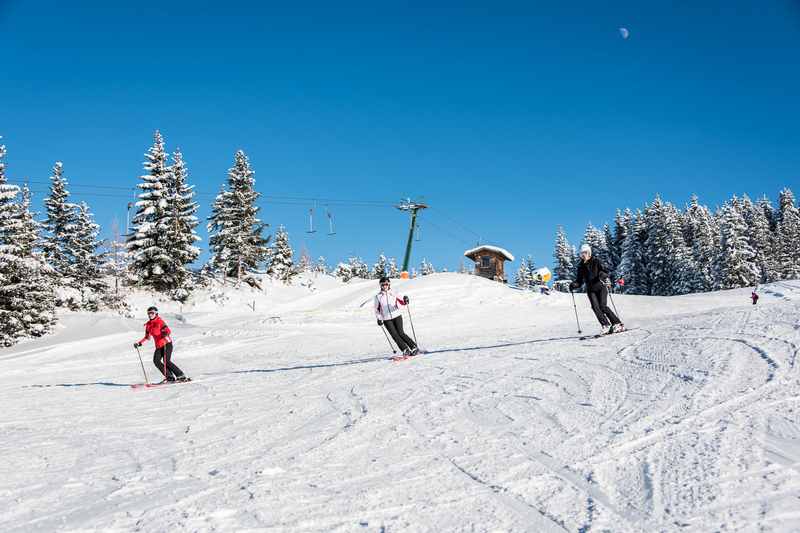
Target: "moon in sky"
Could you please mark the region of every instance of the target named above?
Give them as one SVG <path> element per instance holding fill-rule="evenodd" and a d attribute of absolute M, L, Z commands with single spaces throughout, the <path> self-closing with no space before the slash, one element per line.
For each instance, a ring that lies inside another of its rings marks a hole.
<path fill-rule="evenodd" d="M 628 29 L 623 27 L 619 27 L 619 32 L 623 39 L 628 39 L 630 35 L 630 33 Z"/>

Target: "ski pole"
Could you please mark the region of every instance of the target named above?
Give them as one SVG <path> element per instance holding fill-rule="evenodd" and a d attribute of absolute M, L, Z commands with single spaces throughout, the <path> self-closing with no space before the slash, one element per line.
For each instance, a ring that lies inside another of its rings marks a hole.
<path fill-rule="evenodd" d="M 572 290 L 570 290 L 570 293 L 572 297 L 573 304 L 578 330 L 578 334 L 582 334 L 582 333 L 578 317 L 577 309 L 575 301 L 574 294 Z"/>
<path fill-rule="evenodd" d="M 410 310 L 410 305 L 406 303 L 406 309 L 408 313 L 409 319 L 410 324 L 412 329 L 412 334 L 414 338 L 414 342 L 418 349 L 420 347 L 419 346 L 415 332 Z"/>
<path fill-rule="evenodd" d="M 390 340 L 385 328 L 382 326 L 380 326 L 381 330 L 382 330 L 391 349 L 394 355 L 395 354 L 398 353 L 397 352 L 394 347 Z"/>
<path fill-rule="evenodd" d="M 141 368 L 142 368 L 146 384 L 149 384 L 149 380 L 144 367 L 141 356 L 138 346 L 135 346 L 135 348 L 139 357 Z"/>
<path fill-rule="evenodd" d="M 610 292 L 609 293 L 609 297 L 612 304 L 612 306 L 614 309 L 615 314 L 616 314 L 620 321 L 624 323 L 619 313 L 618 312 L 613 299 Z"/>

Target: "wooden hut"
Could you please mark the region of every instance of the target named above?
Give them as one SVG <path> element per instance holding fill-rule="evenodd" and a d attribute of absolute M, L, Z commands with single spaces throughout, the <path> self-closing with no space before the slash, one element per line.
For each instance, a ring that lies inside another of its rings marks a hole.
<path fill-rule="evenodd" d="M 509 252 L 502 248 L 494 246 L 482 245 L 464 252 L 464 256 L 467 257 L 475 262 L 475 274 L 484 277 L 497 281 L 506 283 L 507 279 L 504 272 L 504 261 L 514 261 L 514 256 Z"/>

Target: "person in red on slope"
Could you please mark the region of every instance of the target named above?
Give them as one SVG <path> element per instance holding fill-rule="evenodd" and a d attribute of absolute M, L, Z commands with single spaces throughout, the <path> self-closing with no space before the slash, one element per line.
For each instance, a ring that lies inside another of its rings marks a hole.
<path fill-rule="evenodd" d="M 153 362 L 156 367 L 164 376 L 162 383 L 167 382 L 178 382 L 189 381 L 181 369 L 171 361 L 173 346 L 171 336 L 171 331 L 159 315 L 156 306 L 150 306 L 147 311 L 149 319 L 145 326 L 145 336 L 139 341 L 133 344 L 137 348 L 141 347 L 143 343 L 152 337 L 156 348 L 154 353 Z"/>
<path fill-rule="evenodd" d="M 759 298 L 759 296 L 756 291 L 755 288 L 752 292 L 751 297 L 753 306 L 754 305 L 756 305 Z"/>

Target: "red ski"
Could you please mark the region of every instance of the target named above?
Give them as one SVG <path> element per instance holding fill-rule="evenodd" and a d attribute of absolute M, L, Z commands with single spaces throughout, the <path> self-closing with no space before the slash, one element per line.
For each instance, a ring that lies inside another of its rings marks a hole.
<path fill-rule="evenodd" d="M 192 381 L 190 377 L 185 380 L 179 381 L 170 381 L 155 383 L 144 383 L 130 384 L 131 388 L 135 389 L 144 388 L 154 388 L 168 385 L 172 385 L 182 383 L 187 383 Z"/>

